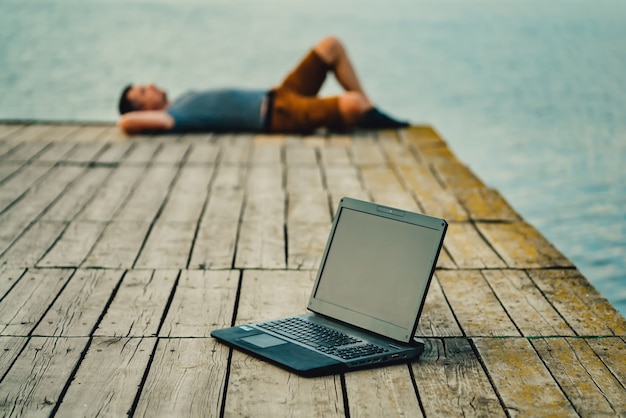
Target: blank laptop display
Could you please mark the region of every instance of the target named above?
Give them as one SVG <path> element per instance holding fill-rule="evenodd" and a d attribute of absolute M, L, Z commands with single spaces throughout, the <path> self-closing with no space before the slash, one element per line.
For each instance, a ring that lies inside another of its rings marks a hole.
<path fill-rule="evenodd" d="M 446 220 L 438 218 L 349 198 L 342 198 L 337 210 L 308 305 L 310 313 L 249 324 L 214 331 L 210 334 L 223 343 L 305 376 L 313 376 L 336 373 L 390 363 L 413 360 L 423 353 L 423 343 L 413 338 L 447 228 Z"/>

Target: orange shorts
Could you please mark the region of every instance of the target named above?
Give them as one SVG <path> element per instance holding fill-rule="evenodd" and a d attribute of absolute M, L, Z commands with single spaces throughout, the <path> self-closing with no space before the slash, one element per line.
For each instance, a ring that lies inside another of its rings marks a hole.
<path fill-rule="evenodd" d="M 317 95 L 326 77 L 329 67 L 312 49 L 292 72 L 286 77 L 282 84 L 270 91 L 271 103 L 269 110 L 267 130 L 272 133 L 309 133 L 321 127 L 341 129 L 343 124 L 341 114 L 339 110 L 339 97 L 320 98 Z"/>

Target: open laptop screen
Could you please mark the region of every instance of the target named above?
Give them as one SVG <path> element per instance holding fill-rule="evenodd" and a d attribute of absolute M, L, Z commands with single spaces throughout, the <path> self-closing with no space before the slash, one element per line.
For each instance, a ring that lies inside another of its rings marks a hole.
<path fill-rule="evenodd" d="M 422 305 L 445 231 L 445 221 L 409 212 L 402 212 L 402 217 L 391 216 L 379 211 L 374 213 L 341 207 L 320 270 L 309 306 L 312 311 L 324 314 L 395 339 L 408 342 L 412 337 L 417 317 Z"/>

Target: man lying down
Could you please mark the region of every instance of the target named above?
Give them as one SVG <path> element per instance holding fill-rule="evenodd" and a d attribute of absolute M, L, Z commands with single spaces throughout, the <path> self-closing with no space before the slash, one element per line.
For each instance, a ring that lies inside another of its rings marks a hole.
<path fill-rule="evenodd" d="M 129 85 L 123 90 L 119 103 L 120 118 L 119 127 L 129 135 L 151 132 L 238 131 L 276 133 L 310 133 L 319 128 L 342 131 L 354 128 L 371 129 L 393 129 L 410 126 L 407 122 L 396 120 L 378 110 L 370 100 L 361 85 L 353 66 L 341 41 L 333 37 L 327 37 L 318 42 L 288 75 L 280 85 L 269 90 L 259 90 L 230 88 L 190 91 L 170 102 L 164 90 L 152 84 L 144 85 Z M 319 97 L 318 92 L 330 71 L 345 91 L 340 95 L 329 97 Z"/>

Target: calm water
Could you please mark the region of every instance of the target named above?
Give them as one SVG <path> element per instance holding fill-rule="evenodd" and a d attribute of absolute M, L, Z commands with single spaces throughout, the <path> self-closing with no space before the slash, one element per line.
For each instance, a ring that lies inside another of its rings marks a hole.
<path fill-rule="evenodd" d="M 259 87 L 275 85 L 315 40 L 332 32 L 345 40 L 368 93 L 382 107 L 413 122 L 433 124 L 458 154 L 486 183 L 500 190 L 519 212 L 562 250 L 621 312 L 626 314 L 626 3 L 621 0 L 507 0 L 424 0 L 325 0 L 307 1 L 285 0 L 2 0 L 0 7 L 0 119 L 28 119 L 113 121 L 119 89 L 129 81 L 154 81 L 166 87 L 173 96 L 190 87 L 234 86 Z M 331 83 L 324 91 L 334 94 L 339 88 Z"/>

